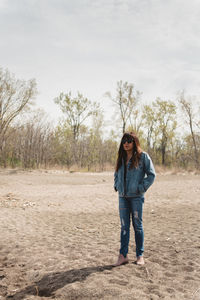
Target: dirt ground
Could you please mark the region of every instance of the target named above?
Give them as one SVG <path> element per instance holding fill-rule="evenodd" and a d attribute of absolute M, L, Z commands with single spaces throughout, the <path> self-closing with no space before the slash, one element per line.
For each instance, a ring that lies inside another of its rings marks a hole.
<path fill-rule="evenodd" d="M 145 266 L 136 266 L 135 261 L 135 249 L 134 238 L 132 228 L 129 252 L 129 264 L 115 268 L 111 265 L 117 260 L 120 236 L 120 225 L 118 213 L 118 196 L 113 190 L 113 173 L 72 173 L 61 171 L 34 171 L 30 172 L 6 170 L 0 170 L 0 300 L 8 299 L 19 300 L 60 299 L 125 299 L 138 300 L 175 299 L 200 300 L 200 175 L 179 174 L 175 175 L 168 174 L 158 175 L 154 184 L 146 194 L 143 217 L 145 238 Z"/>

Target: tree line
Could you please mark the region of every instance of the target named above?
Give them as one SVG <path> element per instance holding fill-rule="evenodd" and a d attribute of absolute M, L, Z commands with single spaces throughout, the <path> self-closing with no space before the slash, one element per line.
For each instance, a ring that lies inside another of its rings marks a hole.
<path fill-rule="evenodd" d="M 71 92 L 61 93 L 53 100 L 61 109 L 63 117 L 56 126 L 52 126 L 44 112 L 34 109 L 34 101 L 37 95 L 37 88 L 35 80 L 26 81 L 17 79 L 7 70 L 0 69 L 0 167 L 7 167 L 37 168 L 46 167 L 62 167 L 70 169 L 76 169 L 96 171 L 102 171 L 114 168 L 120 139 L 125 131 L 135 131 L 139 137 L 143 149 L 149 153 L 156 165 L 180 167 L 186 169 L 200 169 L 200 104 L 194 97 L 187 96 L 184 91 L 179 92 L 175 100 L 168 100 L 157 98 L 149 104 L 142 103 L 142 92 L 137 91 L 132 83 L 118 81 L 115 96 L 108 92 L 104 96 L 105 101 L 110 101 L 115 109 L 115 114 L 111 120 L 116 129 L 108 131 L 105 124 L 103 111 L 99 103 L 92 102 L 79 92 L 74 96 Z"/>

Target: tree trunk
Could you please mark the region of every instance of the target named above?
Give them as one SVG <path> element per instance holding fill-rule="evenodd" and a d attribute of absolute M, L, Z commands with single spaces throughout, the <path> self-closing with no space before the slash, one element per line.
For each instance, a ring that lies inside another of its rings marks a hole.
<path fill-rule="evenodd" d="M 194 149 L 194 153 L 195 163 L 196 168 L 199 169 L 199 163 L 198 156 L 198 152 L 196 144 L 195 136 L 193 131 L 192 120 L 190 116 L 190 129 L 192 137 Z"/>

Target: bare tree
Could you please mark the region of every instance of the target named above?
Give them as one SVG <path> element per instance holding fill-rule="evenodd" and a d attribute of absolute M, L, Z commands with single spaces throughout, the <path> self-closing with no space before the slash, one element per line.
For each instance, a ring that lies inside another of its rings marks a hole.
<path fill-rule="evenodd" d="M 167 101 L 157 98 L 157 99 L 153 104 L 153 108 L 156 113 L 156 122 L 158 127 L 158 131 L 160 136 L 160 147 L 162 158 L 162 164 L 165 165 L 166 161 L 166 152 L 169 141 L 174 137 L 176 126 L 177 128 L 176 115 L 176 105 L 171 101 Z"/>
<path fill-rule="evenodd" d="M 53 130 L 51 124 L 47 121 L 47 117 L 45 113 L 41 110 L 37 110 L 31 113 L 28 119 L 23 118 L 23 124 L 18 124 L 18 126 L 15 126 L 16 133 L 16 137 L 14 143 L 15 150 L 15 154 L 17 159 L 24 168 L 33 168 L 42 166 L 46 166 L 50 164 L 52 160 L 52 152 Z"/>
<path fill-rule="evenodd" d="M 167 149 L 171 142 L 175 134 L 177 124 L 176 119 L 176 105 L 171 101 L 166 101 L 158 98 L 150 105 L 144 106 L 143 113 L 144 124 L 145 130 L 147 137 L 147 145 L 148 153 L 152 147 L 154 152 L 156 147 L 161 155 L 162 166 L 166 164 L 166 155 Z"/>
<path fill-rule="evenodd" d="M 27 81 L 16 79 L 14 75 L 11 75 L 9 71 L 7 70 L 0 69 L 0 134 L 5 133 L 8 127 L 15 118 L 22 113 L 29 107 L 29 105 L 33 103 L 32 101 L 37 92 L 36 87 L 36 83 L 34 79 Z"/>
<path fill-rule="evenodd" d="M 14 75 L 13 75 L 7 70 L 4 71 L 1 67 L 0 70 L 0 154 L 2 162 L 6 168 L 6 162 L 5 157 L 6 157 L 4 149 L 6 146 L 7 134 L 9 127 L 13 122 L 17 116 L 21 115 L 24 111 L 28 109 L 33 102 L 34 97 L 37 92 L 36 87 L 36 83 L 34 79 L 27 81 L 16 79 Z"/>
<path fill-rule="evenodd" d="M 72 98 L 71 92 L 70 92 L 66 94 L 62 93 L 58 97 L 54 99 L 55 103 L 59 105 L 62 111 L 67 117 L 66 121 L 69 125 L 71 128 L 73 132 L 74 141 L 76 141 L 78 138 L 80 130 L 80 127 L 84 122 L 90 116 L 98 113 L 99 105 L 95 102 L 93 103 L 82 95 L 82 94 L 78 92 L 76 97 Z"/>
<path fill-rule="evenodd" d="M 194 129 L 195 124 L 196 125 L 198 126 L 199 124 L 199 120 L 200 119 L 196 120 L 196 116 L 195 109 L 192 103 L 191 99 L 186 99 L 184 91 L 183 90 L 180 94 L 179 99 L 179 103 L 181 104 L 181 108 L 185 115 L 189 126 L 193 144 L 194 151 L 194 155 L 195 165 L 197 169 L 200 167 L 198 150 L 196 140 Z"/>
<path fill-rule="evenodd" d="M 156 118 L 153 107 L 149 105 L 145 105 L 143 108 L 143 113 L 142 115 L 143 123 L 145 130 L 146 134 L 147 152 L 150 153 L 151 153 L 151 149 L 154 144 L 155 144 L 156 140 L 156 129 L 155 131 L 156 123 Z M 153 136 L 154 134 L 154 138 Z"/>
<path fill-rule="evenodd" d="M 107 92 L 106 95 L 108 97 L 115 103 L 120 114 L 120 117 L 122 121 L 122 133 L 124 133 L 126 129 L 128 121 L 129 121 L 136 105 L 141 94 L 139 91 L 135 91 L 134 86 L 133 84 L 129 84 L 128 82 L 124 82 L 124 83 L 121 81 L 117 82 L 117 92 L 115 97 L 113 98 L 110 93 L 111 92 Z"/>

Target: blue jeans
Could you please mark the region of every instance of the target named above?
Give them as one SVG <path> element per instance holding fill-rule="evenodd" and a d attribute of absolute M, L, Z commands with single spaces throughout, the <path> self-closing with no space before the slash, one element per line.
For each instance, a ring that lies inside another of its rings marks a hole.
<path fill-rule="evenodd" d="M 144 201 L 144 197 L 133 198 L 119 197 L 119 212 L 121 224 L 121 241 L 120 254 L 124 254 L 123 255 L 125 258 L 128 252 L 129 241 L 130 231 L 130 215 L 132 215 L 132 222 L 135 234 L 136 254 L 137 257 L 142 255 L 144 251 L 144 235 L 142 221 L 143 205 Z"/>

